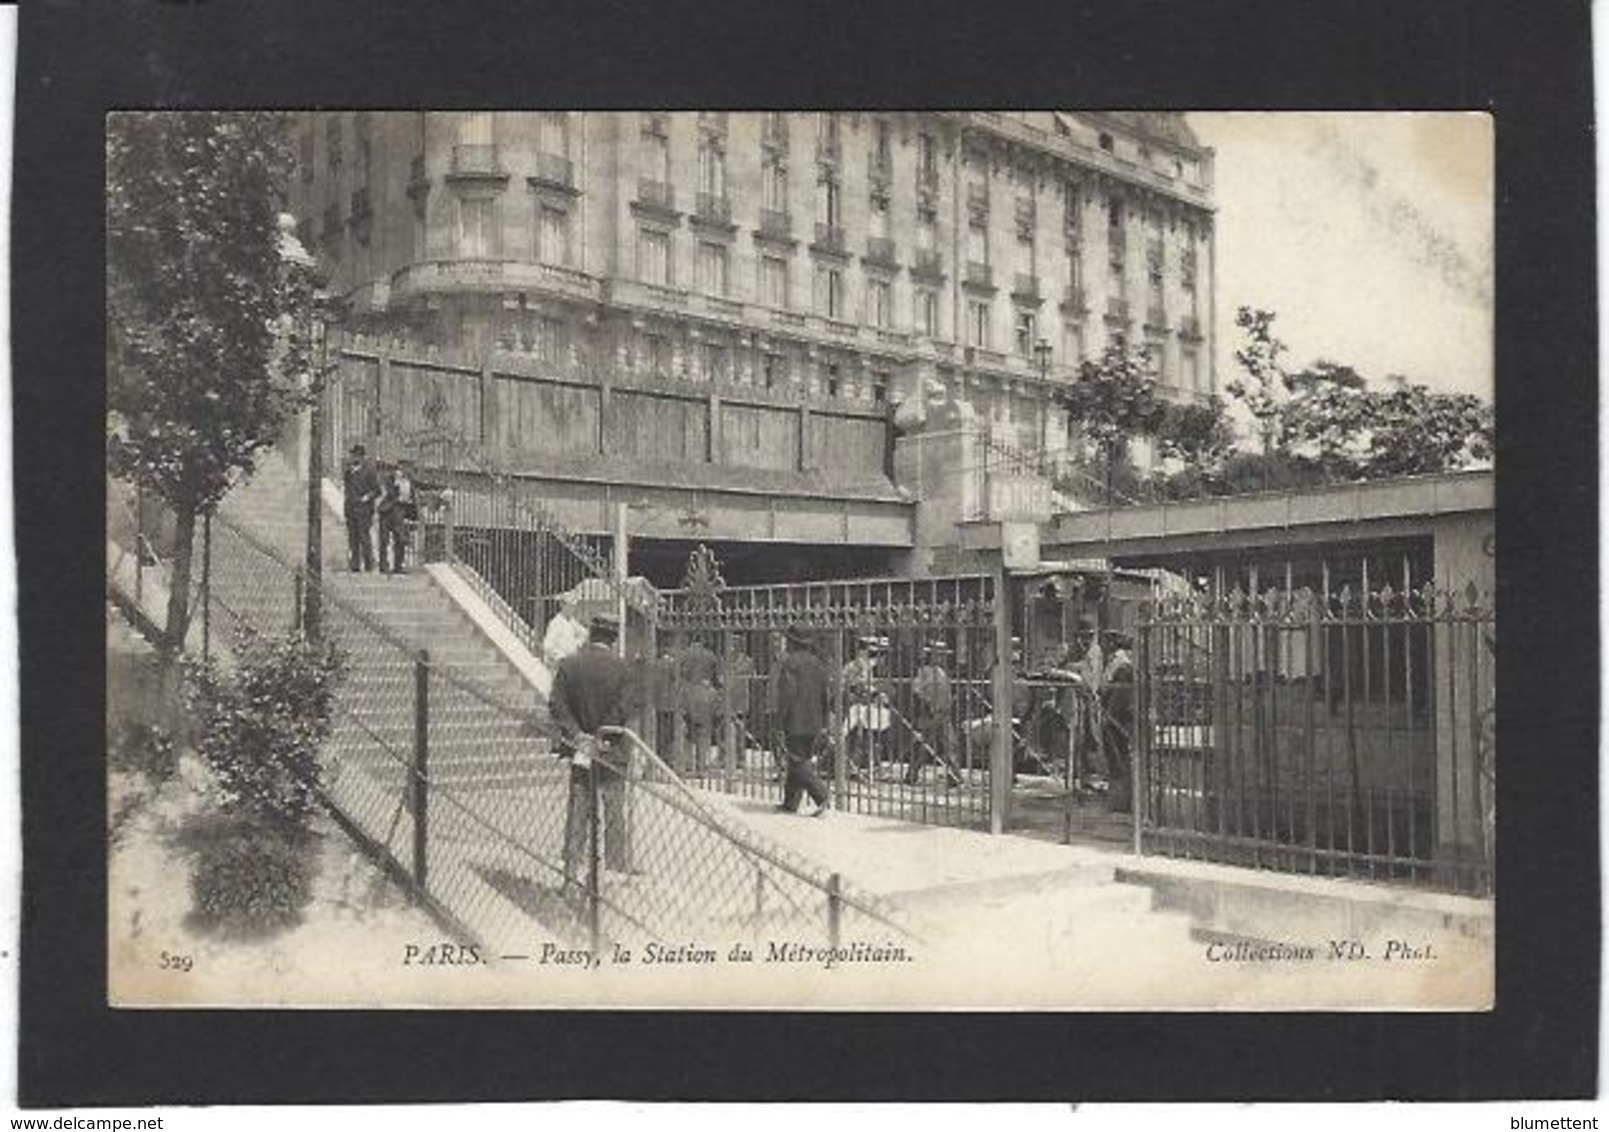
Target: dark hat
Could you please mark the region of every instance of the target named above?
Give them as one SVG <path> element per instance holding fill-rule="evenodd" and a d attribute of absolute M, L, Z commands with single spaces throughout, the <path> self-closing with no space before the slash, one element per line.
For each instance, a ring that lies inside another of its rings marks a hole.
<path fill-rule="evenodd" d="M 809 647 L 811 643 L 810 635 L 802 628 L 795 626 L 791 626 L 786 629 L 785 636 L 788 644 L 803 647 Z"/>
<path fill-rule="evenodd" d="M 618 618 L 610 614 L 596 614 L 591 618 L 589 629 L 591 637 L 596 640 L 614 641 L 618 639 L 620 626 Z"/>
<path fill-rule="evenodd" d="M 352 446 L 349 453 L 354 456 L 363 456 L 366 454 L 366 450 L 363 444 L 357 443 Z"/>

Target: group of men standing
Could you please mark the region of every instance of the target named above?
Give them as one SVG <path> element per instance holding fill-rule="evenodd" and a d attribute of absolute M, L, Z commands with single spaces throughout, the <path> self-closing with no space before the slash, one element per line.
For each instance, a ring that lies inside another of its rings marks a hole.
<path fill-rule="evenodd" d="M 349 565 L 351 572 L 373 572 L 375 565 L 374 528 L 378 517 L 378 563 L 381 574 L 406 574 L 406 552 L 412 529 L 418 518 L 417 494 L 419 487 L 413 476 L 412 463 L 407 460 L 378 463 L 366 453 L 364 444 L 354 444 L 343 468 L 343 506 L 348 539 Z"/>

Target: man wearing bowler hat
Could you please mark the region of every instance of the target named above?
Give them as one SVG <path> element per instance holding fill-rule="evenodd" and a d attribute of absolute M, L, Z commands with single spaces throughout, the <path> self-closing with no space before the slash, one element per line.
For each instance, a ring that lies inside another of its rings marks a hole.
<path fill-rule="evenodd" d="M 626 802 L 629 749 L 622 743 L 598 735 L 601 728 L 632 726 L 640 700 L 634 666 L 614 651 L 620 628 L 615 616 L 599 615 L 592 618 L 588 644 L 561 661 L 554 676 L 549 697 L 550 714 L 562 737 L 562 747 L 571 766 L 563 855 L 566 889 L 581 881 L 584 855 L 598 819 L 594 798 L 602 805 L 602 864 L 615 872 L 631 872 L 630 832 Z"/>
<path fill-rule="evenodd" d="M 807 793 L 817 807 L 815 816 L 824 816 L 830 807 L 829 792 L 817 773 L 813 760 L 819 737 L 832 727 L 832 673 L 828 666 L 813 650 L 808 636 L 796 627 L 787 631 L 788 650 L 781 663 L 777 679 L 777 728 L 783 734 L 787 769 L 781 810 L 792 813 L 798 812 L 801 793 Z"/>

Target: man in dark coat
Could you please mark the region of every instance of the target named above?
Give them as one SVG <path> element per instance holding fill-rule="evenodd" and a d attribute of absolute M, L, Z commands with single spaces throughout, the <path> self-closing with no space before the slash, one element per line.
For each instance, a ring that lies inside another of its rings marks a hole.
<path fill-rule="evenodd" d="M 688 773 L 700 773 L 709 761 L 717 737 L 721 702 L 719 690 L 721 679 L 721 662 L 701 637 L 695 637 L 682 651 L 678 659 L 678 677 L 687 741 L 690 753 L 684 760 L 684 770 Z"/>
<path fill-rule="evenodd" d="M 380 492 L 379 478 L 374 461 L 368 457 L 363 444 L 354 444 L 343 470 L 344 514 L 349 542 L 349 568 L 353 572 L 374 570 L 374 550 L 371 534 L 371 528 L 375 502 Z"/>
<path fill-rule="evenodd" d="M 380 494 L 377 503 L 379 534 L 379 568 L 381 573 L 393 572 L 400 574 L 406 573 L 405 553 L 412 524 L 417 521 L 417 485 L 413 478 L 410 461 L 403 460 L 393 469 L 388 469 L 382 479 Z"/>
<path fill-rule="evenodd" d="M 576 883 L 582 874 L 584 856 L 598 816 L 592 805 L 594 794 L 602 803 L 603 866 L 617 872 L 631 871 L 630 833 L 625 794 L 629 770 L 629 747 L 599 735 L 600 728 L 633 726 L 641 698 L 634 666 L 614 651 L 619 631 L 617 619 L 602 614 L 592 619 L 588 644 L 559 663 L 550 691 L 549 708 L 571 765 L 563 856 L 566 887 Z"/>
<path fill-rule="evenodd" d="M 816 745 L 821 735 L 832 727 L 832 671 L 810 646 L 809 638 L 801 630 L 791 629 L 787 633 L 788 650 L 780 665 L 776 683 L 776 724 L 784 739 L 787 768 L 783 800 L 778 809 L 791 813 L 798 812 L 801 793 L 808 793 L 817 806 L 816 816 L 824 816 L 830 807 L 828 789 L 817 774 L 813 760 Z"/>

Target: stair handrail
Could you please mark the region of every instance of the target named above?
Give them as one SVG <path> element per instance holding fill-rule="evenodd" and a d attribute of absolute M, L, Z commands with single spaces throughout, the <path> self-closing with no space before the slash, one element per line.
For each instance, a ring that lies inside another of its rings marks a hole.
<path fill-rule="evenodd" d="M 1114 498 L 1129 506 L 1138 505 L 1139 501 L 1113 487 L 1109 488 L 1102 480 L 1070 464 L 1063 465 L 1052 459 L 1047 451 L 1030 452 L 1004 442 L 993 435 L 985 425 L 976 428 L 976 436 L 985 449 L 999 456 L 1018 470 L 1043 477 L 1056 487 L 1072 495 L 1080 488 L 1097 491 L 1106 499 L 1109 507 Z"/>
<path fill-rule="evenodd" d="M 892 918 L 893 913 L 873 898 L 844 891 L 841 886 L 836 893 L 802 861 L 790 860 L 787 851 L 778 846 L 765 844 L 753 831 L 735 829 L 707 803 L 697 797 L 681 778 L 636 731 L 628 726 L 609 726 L 599 727 L 598 734 L 604 738 L 623 739 L 656 770 L 678 789 L 678 797 L 667 800 L 679 810 L 718 834 L 751 859 L 770 866 L 826 895 L 834 896 L 845 905 L 918 942 L 925 942 L 910 927 Z M 606 751 L 596 757 L 607 765 L 609 758 Z M 614 770 L 624 773 L 625 766 L 611 766 Z"/>

